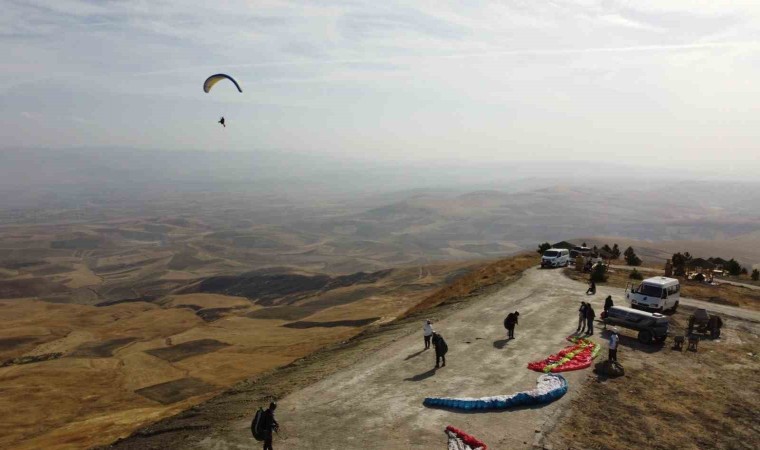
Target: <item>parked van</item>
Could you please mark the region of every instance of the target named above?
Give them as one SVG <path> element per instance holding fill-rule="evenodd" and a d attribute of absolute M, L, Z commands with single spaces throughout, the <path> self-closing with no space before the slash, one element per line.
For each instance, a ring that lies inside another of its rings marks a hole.
<path fill-rule="evenodd" d="M 590 256 L 592 252 L 592 249 L 588 247 L 579 246 L 575 246 L 570 252 L 570 257 L 573 261 L 574 260 L 579 256 L 584 256 L 582 257 Z"/>
<path fill-rule="evenodd" d="M 638 336 L 638 340 L 643 343 L 648 344 L 653 342 L 660 343 L 664 342 L 668 335 L 669 321 L 668 317 L 658 313 L 651 313 L 630 308 L 618 306 L 613 306 L 608 311 L 603 320 L 605 327 L 608 325 L 616 325 L 639 331 Z"/>
<path fill-rule="evenodd" d="M 663 277 L 654 277 L 643 280 L 641 284 L 635 287 L 630 283 L 626 288 L 626 299 L 630 301 L 632 308 L 646 310 L 662 312 L 668 310 L 675 311 L 679 305 L 680 295 L 680 285 L 679 280 L 673 278 Z"/>
<path fill-rule="evenodd" d="M 541 267 L 565 267 L 569 264 L 570 260 L 570 252 L 566 249 L 550 248 L 543 253 L 541 261 Z"/>

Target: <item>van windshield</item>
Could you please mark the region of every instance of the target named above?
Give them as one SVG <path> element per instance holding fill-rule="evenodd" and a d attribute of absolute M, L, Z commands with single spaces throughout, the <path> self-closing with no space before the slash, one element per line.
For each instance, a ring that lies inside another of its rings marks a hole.
<path fill-rule="evenodd" d="M 557 257 L 559 252 L 555 251 L 545 251 L 543 256 L 546 257 Z"/>
<path fill-rule="evenodd" d="M 661 298 L 662 294 L 662 288 L 658 286 L 654 286 L 645 284 L 641 284 L 638 290 L 638 293 L 645 296 L 652 297 Z"/>

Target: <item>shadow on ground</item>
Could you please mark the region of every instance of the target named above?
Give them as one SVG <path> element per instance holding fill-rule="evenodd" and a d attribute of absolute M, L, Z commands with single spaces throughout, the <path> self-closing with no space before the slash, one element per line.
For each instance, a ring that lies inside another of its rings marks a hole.
<path fill-rule="evenodd" d="M 417 352 L 411 354 L 407 356 L 404 360 L 406 361 L 416 357 L 420 355 L 429 349 L 424 349 Z"/>
<path fill-rule="evenodd" d="M 510 340 L 508 339 L 500 339 L 493 342 L 493 344 L 494 348 L 501 349 L 503 349 L 508 344 Z"/>
<path fill-rule="evenodd" d="M 437 368 L 433 368 L 427 371 L 413 376 L 409 378 L 405 378 L 404 381 L 409 381 L 416 382 L 424 380 L 434 375 L 438 369 Z"/>

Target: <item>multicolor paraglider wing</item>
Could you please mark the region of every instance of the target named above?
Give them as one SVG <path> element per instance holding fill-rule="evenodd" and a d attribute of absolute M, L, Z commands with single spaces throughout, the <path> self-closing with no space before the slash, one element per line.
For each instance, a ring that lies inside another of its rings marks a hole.
<path fill-rule="evenodd" d="M 476 438 L 452 426 L 449 426 L 444 430 L 448 437 L 448 450 L 487 450 L 487 445 Z"/>
<path fill-rule="evenodd" d="M 472 411 L 483 410 L 503 410 L 523 406 L 528 406 L 549 403 L 561 398 L 567 391 L 567 382 L 562 375 L 549 373 L 538 376 L 536 388 L 534 389 L 509 395 L 476 398 L 462 398 L 430 397 L 425 399 L 423 404 L 428 407 L 439 407 Z"/>
<path fill-rule="evenodd" d="M 208 93 L 215 84 L 221 80 L 226 79 L 232 82 L 236 87 L 242 94 L 242 90 L 237 82 L 231 76 L 224 74 L 216 74 L 211 76 L 206 79 L 203 86 L 204 92 Z"/>
<path fill-rule="evenodd" d="M 554 373 L 559 372 L 577 370 L 583 369 L 589 367 L 599 351 L 600 346 L 591 340 L 571 336 L 567 339 L 576 345 L 567 347 L 556 354 L 550 356 L 543 360 L 529 363 L 528 368 L 535 371 L 547 373 L 550 372 Z"/>

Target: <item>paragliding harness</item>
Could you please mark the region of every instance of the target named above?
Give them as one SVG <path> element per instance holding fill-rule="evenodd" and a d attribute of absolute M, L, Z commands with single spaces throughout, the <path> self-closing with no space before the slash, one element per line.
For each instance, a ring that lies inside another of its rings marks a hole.
<path fill-rule="evenodd" d="M 254 438 L 258 441 L 263 441 L 265 438 L 265 432 L 264 415 L 265 411 L 260 407 L 253 417 L 251 424 L 251 431 Z"/>

